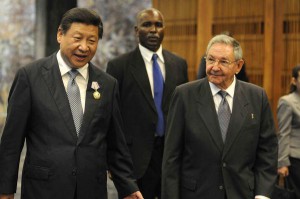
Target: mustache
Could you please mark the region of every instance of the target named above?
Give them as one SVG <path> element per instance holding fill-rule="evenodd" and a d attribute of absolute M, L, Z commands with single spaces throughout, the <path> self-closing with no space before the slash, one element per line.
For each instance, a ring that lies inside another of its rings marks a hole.
<path fill-rule="evenodd" d="M 154 38 L 159 39 L 160 37 L 160 36 L 156 34 L 151 34 L 151 33 L 146 36 L 149 38 Z"/>

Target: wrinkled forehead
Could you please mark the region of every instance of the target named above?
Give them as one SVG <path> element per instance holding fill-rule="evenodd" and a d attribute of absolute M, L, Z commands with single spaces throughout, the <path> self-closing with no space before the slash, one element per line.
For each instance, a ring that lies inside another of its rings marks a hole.
<path fill-rule="evenodd" d="M 208 49 L 207 54 L 208 55 L 214 55 L 214 56 L 218 55 L 223 56 L 221 55 L 226 56 L 234 56 L 234 53 L 233 46 L 228 44 L 222 43 L 215 43 Z"/>
<path fill-rule="evenodd" d="M 137 18 L 138 24 L 139 24 L 149 21 L 149 22 L 154 21 L 158 21 L 163 22 L 163 18 L 161 14 L 158 12 L 154 10 L 148 10 L 141 12 L 138 16 L 138 20 Z"/>

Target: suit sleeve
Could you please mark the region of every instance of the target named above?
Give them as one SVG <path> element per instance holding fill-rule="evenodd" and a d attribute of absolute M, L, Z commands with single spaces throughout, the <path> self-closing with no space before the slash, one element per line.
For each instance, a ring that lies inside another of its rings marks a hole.
<path fill-rule="evenodd" d="M 206 77 L 206 61 L 204 56 L 203 56 L 200 61 L 198 72 L 197 77 L 197 79 L 200 79 Z"/>
<path fill-rule="evenodd" d="M 113 91 L 112 117 L 111 119 L 110 128 L 107 139 L 108 143 L 108 164 L 110 172 L 111 172 L 114 183 L 118 191 L 120 197 L 125 197 L 138 190 L 138 188 L 133 177 L 133 166 L 129 150 L 127 147 L 123 131 L 123 127 L 121 115 L 119 108 L 119 94 L 118 85 L 115 80 L 115 85 Z"/>
<path fill-rule="evenodd" d="M 255 180 L 255 195 L 260 195 L 270 197 L 272 191 L 276 181 L 277 175 L 277 167 L 278 147 L 278 143 L 274 123 L 273 116 L 268 100 L 266 93 L 262 90 L 262 103 L 260 132 L 259 137 L 258 145 L 256 155 L 256 161 L 254 166 Z"/>
<path fill-rule="evenodd" d="M 109 61 L 107 65 L 107 67 L 106 72 L 112 76 L 117 79 L 119 87 L 121 84 L 122 86 L 122 74 L 121 67 L 116 65 L 115 66 L 115 62 Z"/>
<path fill-rule="evenodd" d="M 290 135 L 292 128 L 292 114 L 293 116 L 292 108 L 287 101 L 282 98 L 279 101 L 277 111 L 277 115 L 279 131 L 278 133 L 279 145 L 279 146 L 278 167 L 289 166 L 290 166 L 289 155 L 289 151 Z"/>
<path fill-rule="evenodd" d="M 188 78 L 188 66 L 186 60 L 182 59 L 181 59 L 177 62 L 181 64 L 178 65 L 179 71 L 178 70 L 179 75 L 177 75 L 181 78 L 178 79 L 177 86 L 188 82 L 189 81 Z"/>
<path fill-rule="evenodd" d="M 167 123 L 165 139 L 165 143 L 163 160 L 162 171 L 162 198 L 167 199 L 180 199 L 180 187 L 181 181 L 180 176 L 182 157 L 182 153 L 184 146 L 184 140 L 183 142 L 184 134 L 184 122 L 183 115 L 185 115 L 184 110 L 183 102 L 181 98 L 177 88 L 176 87 L 171 103 Z"/>
<path fill-rule="evenodd" d="M 31 101 L 30 98 L 30 88 L 28 82 L 27 76 L 23 67 L 17 73 L 13 82 L 9 95 L 6 121 L 1 140 L 0 149 L 0 193 L 7 194 L 11 194 L 16 192 L 16 188 L 18 176 L 18 171 L 20 158 L 20 154 L 22 150 L 24 143 L 25 139 L 27 122 L 30 114 Z"/>

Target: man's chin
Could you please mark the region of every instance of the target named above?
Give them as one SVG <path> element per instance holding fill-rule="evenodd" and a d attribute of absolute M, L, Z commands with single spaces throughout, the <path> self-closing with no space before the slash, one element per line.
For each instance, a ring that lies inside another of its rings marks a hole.
<path fill-rule="evenodd" d="M 208 80 L 213 83 L 215 82 L 218 83 L 216 82 L 221 82 L 222 80 L 223 79 L 219 76 L 211 75 L 209 77 L 208 75 Z"/>
<path fill-rule="evenodd" d="M 76 68 L 77 69 L 81 68 L 86 65 L 85 61 L 84 63 L 72 63 L 72 68 Z"/>

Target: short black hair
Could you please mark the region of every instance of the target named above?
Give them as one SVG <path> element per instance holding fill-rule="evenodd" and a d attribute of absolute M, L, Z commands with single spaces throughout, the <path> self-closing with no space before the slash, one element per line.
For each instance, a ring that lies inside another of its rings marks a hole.
<path fill-rule="evenodd" d="M 300 65 L 296 65 L 292 70 L 292 77 L 296 79 L 297 80 L 299 75 L 300 67 Z M 291 84 L 290 87 L 290 93 L 291 93 L 297 90 L 297 87 L 293 84 Z"/>
<path fill-rule="evenodd" d="M 98 33 L 99 39 L 101 39 L 103 34 L 103 26 L 101 18 L 95 11 L 85 8 L 77 8 L 77 7 L 69 10 L 64 14 L 62 18 L 59 26 L 64 34 L 69 30 L 73 22 L 83 23 L 89 25 L 93 25 L 98 27 Z"/>

